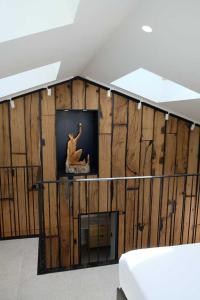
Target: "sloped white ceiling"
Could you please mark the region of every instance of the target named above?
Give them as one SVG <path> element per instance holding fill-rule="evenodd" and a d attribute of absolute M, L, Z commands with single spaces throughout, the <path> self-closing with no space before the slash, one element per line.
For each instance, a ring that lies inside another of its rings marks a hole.
<path fill-rule="evenodd" d="M 73 24 L 31 35 L 3 43 L 0 43 L 0 78 L 52 63 L 57 61 L 61 61 L 61 67 L 58 76 L 58 80 L 69 76 L 80 75 L 82 71 L 97 52 L 100 47 L 108 40 L 116 29 L 126 17 L 135 7 L 137 0 L 80 0 L 76 15 Z M 59 0 L 56 0 L 57 4 L 59 5 Z M 9 23 L 9 15 L 7 20 Z M 46 9 L 48 10 L 48 5 Z"/>
<path fill-rule="evenodd" d="M 200 101 L 199 99 L 195 100 L 194 99 L 192 100 L 182 101 L 178 101 L 168 102 L 162 103 L 163 107 L 164 108 L 169 109 L 175 112 L 175 113 L 184 115 L 191 119 L 195 122 L 200 123 Z"/>
<path fill-rule="evenodd" d="M 129 16 L 101 49 L 85 69 L 83 73 L 91 78 L 108 83 L 140 68 L 143 68 L 182 85 L 199 93 L 200 89 L 199 79 L 200 77 L 200 17 L 199 19 L 200 3 L 198 0 L 191 1 L 183 0 L 156 0 L 152 1 L 146 0 L 142 0 L 138 5 L 136 9 L 131 12 Z M 190 100 L 188 106 L 184 100 L 184 106 L 181 101 L 174 103 L 170 103 L 170 107 L 189 118 L 200 121 L 200 101 L 194 102 Z M 142 25 L 149 25 L 154 29 L 150 35 L 141 30 Z M 168 107 L 167 103 L 161 105 L 161 107 Z"/>
<path fill-rule="evenodd" d="M 200 93 L 199 77 L 200 73 L 200 61 L 199 57 L 200 49 L 200 17 L 199 19 L 200 3 L 198 0 L 191 1 L 185 0 L 156 0 L 152 1 L 144 0 L 138 4 L 137 9 L 135 9 L 112 36 L 109 40 L 85 69 L 85 73 L 92 77 L 97 75 L 99 80 L 104 80 L 110 82 L 120 77 L 141 67 L 181 84 Z M 148 24 L 154 29 L 151 34 L 146 33 L 141 30 L 142 24 Z"/>

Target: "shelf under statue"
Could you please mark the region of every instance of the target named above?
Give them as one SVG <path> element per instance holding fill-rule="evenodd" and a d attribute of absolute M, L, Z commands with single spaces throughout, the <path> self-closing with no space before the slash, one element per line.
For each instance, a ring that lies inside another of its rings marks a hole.
<path fill-rule="evenodd" d="M 79 132 L 77 136 L 75 138 L 72 133 L 68 135 L 67 153 L 66 166 L 66 173 L 76 173 L 74 174 L 89 173 L 90 171 L 90 158 L 88 154 L 87 158 L 87 162 L 85 159 L 81 160 L 80 160 L 83 150 L 83 149 L 76 150 L 77 146 L 77 143 L 82 133 L 82 125 L 83 124 L 79 123 Z"/>

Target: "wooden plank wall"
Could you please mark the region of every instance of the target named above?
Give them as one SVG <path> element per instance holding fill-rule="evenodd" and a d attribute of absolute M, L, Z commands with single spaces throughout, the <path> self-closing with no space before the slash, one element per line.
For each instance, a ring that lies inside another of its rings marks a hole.
<path fill-rule="evenodd" d="M 20 167 L 33 166 L 41 166 L 40 151 L 40 124 L 39 101 L 39 92 L 27 96 L 18 98 L 15 102 L 15 109 L 10 109 L 10 104 L 6 102 L 0 105 L 0 167 L 12 167 L 14 169 L 0 168 L 0 198 L 3 198 L 0 201 L 0 221 L 1 237 L 29 236 L 36 235 L 40 232 L 39 231 L 38 196 L 38 192 L 33 189 L 32 185 L 38 177 L 39 168 L 29 168 L 25 169 Z"/>
<path fill-rule="evenodd" d="M 156 175 L 180 173 L 194 173 L 199 171 L 199 126 L 195 127 L 194 131 L 190 131 L 190 123 L 179 118 L 170 116 L 169 121 L 165 120 L 164 113 L 143 104 L 141 111 L 137 109 L 137 101 L 131 100 L 124 95 L 113 92 L 110 98 L 107 94 L 107 90 L 100 86 L 79 78 L 59 84 L 52 88 L 52 93 L 49 97 L 46 90 L 39 91 L 19 98 L 15 101 L 16 108 L 12 111 L 8 103 L 0 104 L 0 166 L 27 166 L 35 165 L 42 166 L 43 180 L 56 180 L 56 149 L 55 126 L 57 109 L 94 109 L 99 111 L 99 173 L 91 177 L 105 177 L 147 175 Z M 53 262 L 47 246 L 47 266 L 57 266 L 59 259 L 63 267 L 79 263 L 78 248 L 78 214 L 89 212 L 119 211 L 119 224 L 118 255 L 128 250 L 143 247 L 192 241 L 195 218 L 200 218 L 200 214 L 196 214 L 198 206 L 194 195 L 199 183 L 190 178 L 186 181 L 182 178 L 174 180 L 166 180 L 162 182 L 158 179 L 153 182 L 147 181 L 123 181 L 112 184 L 103 182 L 91 184 L 90 189 L 86 183 L 75 184 L 70 192 L 73 198 L 73 206 L 68 201 L 66 185 L 58 188 L 53 184 L 44 190 L 44 222 L 46 242 L 56 253 Z M 38 233 L 38 221 L 37 192 L 27 191 L 20 198 L 20 221 L 16 235 L 26 235 Z M 1 201 L 0 210 L 0 223 L 2 228 L 3 222 L 7 236 L 13 236 L 12 221 L 16 199 L 12 201 Z M 1 194 L 15 196 L 15 186 L 11 189 L 4 183 L 5 175 L 1 174 Z M 28 203 L 34 212 L 37 230 L 33 233 L 32 218 L 26 219 Z M 175 200 L 176 210 L 174 214 L 170 214 Z M 198 240 L 200 240 L 199 225 L 196 229 Z M 19 188 L 23 190 L 23 182 L 18 182 Z M 174 191 L 175 182 L 179 188 Z M 11 216 L 7 213 L 11 206 Z M 172 235 L 173 228 L 177 228 Z M 193 191 L 190 196 L 191 186 Z M 186 189 L 186 195 L 182 194 Z"/>

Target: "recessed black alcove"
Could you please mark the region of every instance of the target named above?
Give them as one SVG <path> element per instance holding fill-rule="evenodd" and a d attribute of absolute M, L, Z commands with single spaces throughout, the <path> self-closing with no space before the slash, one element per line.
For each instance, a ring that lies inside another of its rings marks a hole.
<path fill-rule="evenodd" d="M 65 163 L 67 154 L 67 150 L 68 134 L 70 133 L 77 134 L 79 129 L 79 123 L 82 123 L 82 134 L 79 140 L 78 139 L 77 149 L 83 149 L 83 152 L 81 158 L 82 159 L 86 158 L 89 153 L 90 157 L 90 174 L 98 174 L 98 111 L 92 110 L 82 111 L 84 110 L 70 110 L 66 111 L 62 110 L 58 110 L 56 113 L 56 139 L 57 161 L 57 177 L 73 174 L 66 174 L 65 169 Z"/>

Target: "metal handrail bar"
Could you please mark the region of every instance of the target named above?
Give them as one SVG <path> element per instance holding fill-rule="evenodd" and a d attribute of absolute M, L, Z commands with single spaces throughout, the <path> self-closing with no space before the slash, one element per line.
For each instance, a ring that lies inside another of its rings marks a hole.
<path fill-rule="evenodd" d="M 124 177 L 120 177 L 102 178 L 86 178 L 80 179 L 64 178 L 57 180 L 46 180 L 37 182 L 37 184 L 47 183 L 51 183 L 68 182 L 95 182 L 108 181 L 123 180 L 127 180 L 146 179 L 151 179 L 170 178 L 178 177 L 195 176 L 200 176 L 200 173 L 185 173 L 183 174 L 166 175 L 162 175 L 150 176 L 152 175 L 146 176 L 142 176 Z"/>

